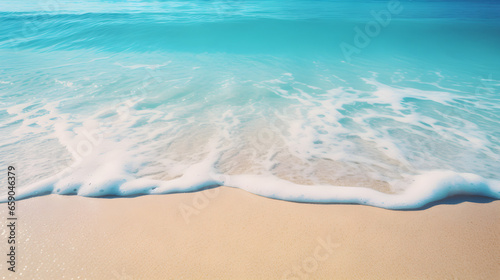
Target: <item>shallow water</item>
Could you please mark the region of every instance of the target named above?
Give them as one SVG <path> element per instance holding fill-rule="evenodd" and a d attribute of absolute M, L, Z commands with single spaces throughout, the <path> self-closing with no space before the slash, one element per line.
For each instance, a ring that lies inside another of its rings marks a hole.
<path fill-rule="evenodd" d="M 7 1 L 0 9 L 0 132 L 0 161 L 2 166 L 15 165 L 19 172 L 18 198 L 54 193 L 93 196 L 123 196 L 191 191 L 210 186 L 225 185 L 241 188 L 260 195 L 293 201 L 362 203 L 388 208 L 414 208 L 433 200 L 460 193 L 500 197 L 500 68 L 500 4 L 495 1 L 251 1 L 91 1 L 83 4 L 70 1 L 22 2 Z"/>

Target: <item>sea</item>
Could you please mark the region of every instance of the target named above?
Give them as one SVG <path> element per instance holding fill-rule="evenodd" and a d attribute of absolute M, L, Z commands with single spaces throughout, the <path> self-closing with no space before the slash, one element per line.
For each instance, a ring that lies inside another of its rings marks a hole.
<path fill-rule="evenodd" d="M 0 4 L 0 167 L 3 171 L 0 201 L 8 201 L 8 167 L 12 165 L 16 173 L 15 193 L 17 200 L 52 194 L 98 197 L 127 197 L 197 191 L 222 186 L 237 188 L 265 197 L 295 202 L 363 204 L 390 209 L 415 209 L 456 195 L 479 196 L 500 199 L 500 1 L 473 0 L 340 0 L 261 0 L 116 1 L 112 0 L 3 0 Z"/>

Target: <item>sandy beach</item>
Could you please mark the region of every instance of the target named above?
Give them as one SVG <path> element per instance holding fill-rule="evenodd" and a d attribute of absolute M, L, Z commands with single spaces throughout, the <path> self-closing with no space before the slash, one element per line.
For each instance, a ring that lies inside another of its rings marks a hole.
<path fill-rule="evenodd" d="M 54 195 L 23 200 L 18 203 L 18 259 L 16 273 L 7 275 L 5 261 L 0 262 L 3 279 L 499 279 L 500 273 L 500 201 L 441 204 L 417 211 L 395 211 L 360 205 L 320 205 L 285 202 L 261 197 L 236 189 L 223 187 L 194 193 L 109 199 Z M 2 238 L 6 238 L 6 227 L 2 223 Z M 4 217 L 6 207 L 1 208 Z"/>
<path fill-rule="evenodd" d="M 25 279 L 153 280 L 158 279 L 266 279 L 277 280 L 340 279 L 427 280 L 500 279 L 500 0 L 448 1 L 413 0 L 259 1 L 213 0 L 207 1 L 67 0 L 29 1 L 1 0 L 0 11 L 0 167 L 0 280 Z"/>

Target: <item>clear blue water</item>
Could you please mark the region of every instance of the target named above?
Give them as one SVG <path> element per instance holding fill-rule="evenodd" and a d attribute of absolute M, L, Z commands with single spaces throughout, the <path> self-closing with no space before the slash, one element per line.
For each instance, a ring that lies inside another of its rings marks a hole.
<path fill-rule="evenodd" d="M 266 196 L 286 200 L 316 202 L 354 202 L 390 208 L 417 207 L 423 203 L 457 193 L 470 193 L 500 197 L 500 1 L 245 1 L 3 1 L 0 5 L 0 166 L 17 165 L 22 175 L 21 197 L 53 193 L 93 196 L 151 194 L 188 191 L 216 185 L 228 185 Z"/>

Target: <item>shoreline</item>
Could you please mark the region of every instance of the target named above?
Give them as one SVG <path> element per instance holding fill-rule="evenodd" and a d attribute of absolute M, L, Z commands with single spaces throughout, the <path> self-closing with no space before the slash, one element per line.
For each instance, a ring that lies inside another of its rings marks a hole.
<path fill-rule="evenodd" d="M 222 187 L 199 192 L 111 199 L 52 195 L 18 201 L 18 271 L 11 275 L 7 279 L 100 279 L 355 279 L 498 279 L 500 273 L 500 201 L 458 202 L 454 204 L 432 205 L 422 210 L 401 211 L 358 205 L 296 203 L 265 198 L 237 189 Z M 0 262 L 0 269 L 6 271 L 6 262 Z M 2 238 L 6 238 L 5 233 L 6 225 L 2 224 Z M 5 241 L 1 252 L 7 250 Z M 3 206 L 0 213 L 7 214 Z"/>
<path fill-rule="evenodd" d="M 210 158 L 205 160 L 188 168 L 182 176 L 166 181 L 143 178 L 127 181 L 114 178 L 111 185 L 99 185 L 82 178 L 77 185 L 68 184 L 64 187 L 58 187 L 59 175 L 55 175 L 29 185 L 16 193 L 16 200 L 23 200 L 42 195 L 57 194 L 68 196 L 75 195 L 98 198 L 131 198 L 144 195 L 155 195 L 197 192 L 207 189 L 231 186 L 263 197 L 285 201 L 293 202 L 319 204 L 352 204 L 372 206 L 392 210 L 416 210 L 424 208 L 430 204 L 434 205 L 457 196 L 474 197 L 482 197 L 500 200 L 500 180 L 486 179 L 478 175 L 442 170 L 435 170 L 414 176 L 414 181 L 405 189 L 399 192 L 389 193 L 380 191 L 376 188 L 321 185 L 309 185 L 299 184 L 277 177 L 244 174 L 234 175 L 228 175 L 213 173 L 207 170 L 209 165 L 205 162 Z M 0 203 L 7 202 L 9 196 L 0 194 Z"/>

